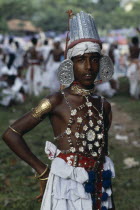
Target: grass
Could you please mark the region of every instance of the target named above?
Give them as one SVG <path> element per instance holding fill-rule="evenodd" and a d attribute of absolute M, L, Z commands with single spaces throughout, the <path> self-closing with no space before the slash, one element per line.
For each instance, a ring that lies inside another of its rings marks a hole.
<path fill-rule="evenodd" d="M 1 167 L 0 174 L 0 209 L 3 210 L 37 210 L 40 208 L 40 204 L 35 200 L 35 196 L 39 194 L 39 184 L 34 178 L 34 173 L 32 169 L 15 155 L 4 143 L 3 141 L 0 141 L 0 163 Z M 140 210 L 139 191 L 140 187 L 139 178 L 139 172 L 138 168 L 124 169 L 123 161 L 122 160 L 126 157 L 133 156 L 135 159 L 140 161 L 139 156 L 139 149 L 132 147 L 128 145 L 124 145 L 114 141 L 114 137 L 110 135 L 110 145 L 111 157 L 115 163 L 116 173 L 116 178 L 113 180 L 114 198 L 116 206 L 116 210 Z M 44 121 L 40 123 L 37 127 L 27 134 L 25 135 L 25 139 L 31 149 L 40 159 L 46 163 L 48 163 L 46 156 L 44 152 L 45 141 L 47 140 L 51 141 L 53 138 L 52 130 L 49 122 L 46 118 Z M 0 121 L 1 123 L 0 130 L 1 134 L 8 126 L 12 120 L 16 120 L 25 113 L 32 109 L 43 96 L 43 95 L 38 98 L 28 98 L 25 104 L 21 105 L 17 105 L 8 109 L 0 107 Z M 140 116 L 138 116 L 139 111 L 140 103 L 139 101 L 132 101 L 128 94 L 128 85 L 127 80 L 123 79 L 121 82 L 121 90 L 111 101 L 116 103 L 122 110 L 127 112 L 132 115 L 133 119 L 140 123 Z"/>
<path fill-rule="evenodd" d="M 111 101 L 117 103 L 117 104 L 120 108 L 121 109 L 126 112 L 132 116 L 134 120 L 139 121 L 140 124 L 140 100 L 136 100 L 132 99 L 129 95 L 129 86 L 127 78 L 120 78 L 119 83 L 120 83 L 120 87 L 117 95 L 111 99 Z"/>
<path fill-rule="evenodd" d="M 134 159 L 140 162 L 140 149 L 128 144 L 120 144 L 120 142 L 115 141 L 114 136 L 110 136 L 110 144 L 111 158 L 113 159 L 115 166 L 116 173 L 116 177 L 113 181 L 114 191 L 114 201 L 115 199 L 116 210 L 140 210 L 140 201 L 139 197 L 140 181 L 139 176 L 140 178 L 140 169 L 137 167 L 132 168 L 128 169 L 124 169 L 123 159 L 129 157 L 134 157 Z M 134 121 L 140 125 L 140 100 L 132 100 L 129 95 L 129 86 L 127 78 L 121 78 L 119 82 L 120 82 L 120 88 L 117 95 L 110 100 L 112 102 L 116 103 L 119 108 L 120 111 L 123 111 L 127 113 L 131 116 Z M 137 134 L 138 135 L 140 136 L 140 127 Z"/>

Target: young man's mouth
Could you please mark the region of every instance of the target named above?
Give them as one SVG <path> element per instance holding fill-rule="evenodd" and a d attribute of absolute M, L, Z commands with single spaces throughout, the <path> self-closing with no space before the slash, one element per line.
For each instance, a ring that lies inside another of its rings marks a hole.
<path fill-rule="evenodd" d="M 92 79 L 93 77 L 93 75 L 89 74 L 87 74 L 83 76 L 87 79 Z"/>

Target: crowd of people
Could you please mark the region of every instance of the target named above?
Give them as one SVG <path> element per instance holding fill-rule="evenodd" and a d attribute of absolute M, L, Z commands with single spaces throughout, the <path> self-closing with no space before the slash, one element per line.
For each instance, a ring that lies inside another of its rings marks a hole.
<path fill-rule="evenodd" d="M 64 58 L 64 51 L 59 38 L 56 37 L 50 44 L 48 40 L 42 40 L 35 38 L 37 37 L 32 37 L 30 41 L 25 43 L 14 40 L 14 38 L 10 38 L 6 43 L 4 40 L 1 40 L 0 47 L 0 90 L 1 88 L 0 97 L 0 105 L 5 106 L 9 106 L 16 103 L 23 103 L 28 95 L 32 95 L 37 96 L 41 93 L 44 88 L 48 88 L 51 93 L 59 89 L 59 83 L 57 77 L 57 70 L 61 62 Z"/>
<path fill-rule="evenodd" d="M 140 99 L 140 53 L 139 40 L 137 36 L 131 38 L 130 44 L 123 46 L 113 43 L 111 44 L 106 52 L 108 54 L 112 61 L 114 65 L 114 73 L 113 77 L 109 82 L 105 82 L 101 84 L 97 85 L 97 91 L 101 93 L 103 95 L 107 97 L 111 97 L 115 95 L 118 91 L 120 87 L 119 83 L 119 79 L 120 77 L 124 77 L 128 79 L 129 83 L 129 94 L 131 98 L 136 99 Z"/>
<path fill-rule="evenodd" d="M 37 96 L 46 88 L 52 93 L 60 89 L 60 85 L 57 77 L 57 73 L 59 66 L 61 62 L 64 58 L 64 41 L 57 37 L 53 39 L 46 39 L 42 40 L 33 36 L 30 40 L 25 42 L 17 41 L 17 38 L 9 37 L 7 40 L 1 39 L 0 46 L 0 105 L 8 107 L 13 104 L 19 103 L 23 103 L 28 95 L 32 95 Z M 110 81 L 101 83 L 95 84 L 95 88 L 97 93 L 106 97 L 112 97 L 118 92 L 119 88 L 119 77 L 127 77 L 129 81 L 129 91 L 130 97 L 136 99 L 140 99 L 140 66 L 139 62 L 140 54 L 140 50 L 138 37 L 133 37 L 130 44 L 124 47 L 115 43 L 103 43 L 103 47 L 102 51 L 106 54 L 110 56 L 114 65 L 114 73 L 113 77 Z"/>

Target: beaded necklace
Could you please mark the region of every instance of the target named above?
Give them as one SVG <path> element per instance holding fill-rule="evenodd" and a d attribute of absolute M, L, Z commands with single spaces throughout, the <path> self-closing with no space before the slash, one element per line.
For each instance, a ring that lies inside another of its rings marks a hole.
<path fill-rule="evenodd" d="M 73 109 L 66 96 L 63 90 L 62 93 L 64 96 L 66 103 L 68 106 L 70 110 L 70 116 L 66 130 L 61 134 L 59 136 L 55 137 L 55 139 L 59 139 L 65 135 L 67 136 L 67 140 L 69 144 L 69 148 L 70 146 L 69 152 L 75 153 L 82 153 L 85 155 L 89 156 L 93 156 L 94 158 L 98 158 L 100 157 L 102 153 L 102 149 L 104 146 L 104 133 L 103 112 L 103 103 L 101 98 L 101 111 L 98 111 L 98 110 L 89 99 L 93 96 L 91 95 L 82 96 L 85 98 L 85 102 L 81 105 L 76 108 Z M 80 111 L 85 108 L 87 110 L 84 115 L 80 116 L 77 116 L 79 111 Z M 75 132 L 72 132 L 72 127 L 75 121 Z M 72 140 L 72 136 L 74 139 L 75 137 L 76 147 L 74 145 Z M 93 120 L 91 119 L 95 118 L 97 123 L 95 126 Z M 92 109 L 94 109 L 97 113 L 97 115 L 93 114 Z M 84 121 L 88 119 L 88 123 Z"/>

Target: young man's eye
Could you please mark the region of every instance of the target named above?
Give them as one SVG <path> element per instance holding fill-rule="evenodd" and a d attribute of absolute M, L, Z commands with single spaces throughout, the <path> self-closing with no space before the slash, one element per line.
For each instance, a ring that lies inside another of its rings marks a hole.
<path fill-rule="evenodd" d="M 83 57 L 79 57 L 77 60 L 77 61 L 82 62 L 84 61 L 84 58 Z"/>
<path fill-rule="evenodd" d="M 99 58 L 95 58 L 95 57 L 90 60 L 93 62 L 98 63 L 99 62 Z"/>

